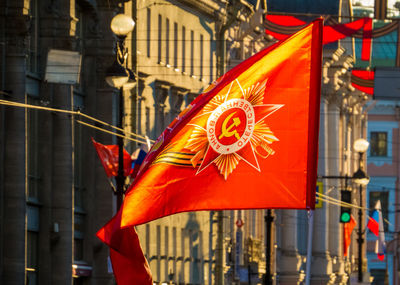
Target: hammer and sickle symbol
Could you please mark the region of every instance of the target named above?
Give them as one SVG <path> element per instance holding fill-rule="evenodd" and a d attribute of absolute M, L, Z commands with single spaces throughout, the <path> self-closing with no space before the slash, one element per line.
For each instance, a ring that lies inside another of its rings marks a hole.
<path fill-rule="evenodd" d="M 229 121 L 236 112 L 234 112 L 227 116 L 226 118 L 223 122 L 221 132 L 222 132 L 220 136 L 219 135 L 219 139 L 221 139 L 224 137 L 230 137 L 234 135 L 239 141 L 240 137 L 236 129 L 232 130 L 232 128 L 239 126 L 241 123 L 240 118 L 237 117 L 233 118 L 233 122 L 227 127 L 227 125 Z"/>

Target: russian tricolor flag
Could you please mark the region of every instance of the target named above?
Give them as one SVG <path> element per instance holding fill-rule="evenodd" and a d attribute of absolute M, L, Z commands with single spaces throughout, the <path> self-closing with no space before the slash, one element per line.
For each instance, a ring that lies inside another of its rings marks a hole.
<path fill-rule="evenodd" d="M 367 225 L 368 229 L 378 237 L 379 235 L 379 214 L 377 210 L 374 210 L 372 217 L 369 217 L 369 220 Z"/>
<path fill-rule="evenodd" d="M 381 204 L 380 200 L 378 200 L 375 206 L 375 209 L 372 215 L 369 219 L 367 226 L 370 231 L 376 235 L 378 239 L 377 239 L 375 252 L 376 252 L 379 259 L 379 260 L 383 261 L 385 256 L 386 248 L 384 232 L 384 228 L 382 215 Z"/>

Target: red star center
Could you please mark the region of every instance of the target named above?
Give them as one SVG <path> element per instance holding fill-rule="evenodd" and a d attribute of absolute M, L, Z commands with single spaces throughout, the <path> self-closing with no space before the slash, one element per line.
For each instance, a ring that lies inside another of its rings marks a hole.
<path fill-rule="evenodd" d="M 261 171 L 253 148 L 250 142 L 254 129 L 255 124 L 263 120 L 284 105 L 271 104 L 259 105 L 253 106 L 248 100 L 235 98 L 226 101 L 212 112 L 208 119 L 206 128 L 209 145 L 203 159 L 202 163 L 197 172 L 198 173 L 202 171 L 212 164 L 219 156 L 235 153 L 244 161 L 257 170 Z"/>
<path fill-rule="evenodd" d="M 228 154 L 239 151 L 247 144 L 250 139 L 254 129 L 255 119 L 254 110 L 251 104 L 247 101 L 243 99 L 231 99 L 220 105 L 210 116 L 207 123 L 207 135 L 210 145 L 214 151 L 220 154 Z"/>

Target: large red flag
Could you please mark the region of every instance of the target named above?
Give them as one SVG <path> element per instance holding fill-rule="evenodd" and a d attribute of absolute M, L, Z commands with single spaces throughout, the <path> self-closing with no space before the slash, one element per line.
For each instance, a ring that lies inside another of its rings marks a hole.
<path fill-rule="evenodd" d="M 118 214 L 98 232 L 98 236 L 120 255 L 112 255 L 114 268 L 123 260 L 138 260 L 143 266 L 131 266 L 130 270 L 125 269 L 115 273 L 119 284 L 150 284 L 151 277 L 145 280 L 148 267 L 134 246 L 140 247 L 132 227 L 162 217 L 176 213 L 197 210 L 284 208 L 296 209 L 315 208 L 315 197 L 322 51 L 322 20 L 318 19 L 286 40 L 264 50 L 246 60 L 228 72 L 202 94 L 195 99 L 161 135 L 145 159 L 134 184 L 130 189 Z M 136 275 L 143 279 L 133 283 Z"/>

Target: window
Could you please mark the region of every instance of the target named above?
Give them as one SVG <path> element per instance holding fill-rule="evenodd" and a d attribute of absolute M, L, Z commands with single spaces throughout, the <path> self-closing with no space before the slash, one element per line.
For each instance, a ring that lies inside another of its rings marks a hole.
<path fill-rule="evenodd" d="M 85 221 L 85 212 L 84 199 L 85 189 L 83 185 L 83 146 L 82 139 L 83 127 L 79 124 L 74 124 L 73 149 L 73 154 L 74 160 L 73 164 L 74 168 L 74 259 L 79 261 L 84 259 L 84 243 Z M 74 100 L 74 104 L 79 104 L 79 100 Z M 80 106 L 82 109 L 83 105 Z M 77 95 L 74 97 L 78 97 Z"/>
<path fill-rule="evenodd" d="M 26 152 L 27 162 L 28 192 L 26 213 L 27 219 L 27 228 L 26 251 L 26 274 L 27 284 L 38 284 L 38 245 L 39 217 L 40 176 L 39 151 L 39 130 L 38 111 L 34 109 L 28 109 L 27 114 L 27 154 Z M 37 101 L 31 97 L 27 97 L 28 104 L 37 105 Z"/>
<path fill-rule="evenodd" d="M 80 261 L 84 259 L 84 236 L 85 218 L 83 214 L 78 214 L 80 213 L 75 212 L 74 217 L 74 261 Z"/>
<path fill-rule="evenodd" d="M 184 26 L 182 28 L 182 72 L 186 72 L 185 65 L 186 57 L 185 59 L 186 53 L 185 47 L 186 43 L 186 30 Z"/>
<path fill-rule="evenodd" d="M 387 141 L 388 133 L 386 132 L 371 132 L 370 135 L 371 146 L 370 151 L 370 155 L 373 156 L 387 156 L 388 143 Z"/>
<path fill-rule="evenodd" d="M 175 21 L 174 26 L 174 62 L 173 64 L 175 68 L 178 68 L 178 25 Z"/>
<path fill-rule="evenodd" d="M 38 58 L 39 54 L 38 52 L 39 48 L 38 44 L 39 42 L 39 31 L 38 33 L 39 24 L 38 1 L 36 0 L 30 0 L 30 8 L 29 13 L 31 17 L 30 26 L 30 30 L 29 34 L 30 36 L 28 42 L 28 52 L 29 50 L 28 60 L 27 65 L 28 63 L 28 68 L 29 72 L 36 73 L 40 72 L 39 71 L 39 62 Z"/>
<path fill-rule="evenodd" d="M 389 192 L 383 191 L 370 191 L 369 194 L 369 208 L 371 209 L 369 212 L 369 217 L 370 215 L 371 217 L 375 207 L 377 201 L 380 200 L 381 204 L 382 214 L 384 221 L 384 230 L 388 232 L 388 223 L 385 222 L 385 220 L 388 220 L 389 194 Z"/>
<path fill-rule="evenodd" d="M 170 44 L 170 26 L 170 22 L 168 18 L 166 20 L 166 35 L 165 33 L 166 38 L 165 42 L 166 46 L 165 51 L 166 49 L 166 64 L 168 65 L 170 62 L 170 58 L 169 60 L 170 54 L 169 50 Z"/>
<path fill-rule="evenodd" d="M 145 134 L 149 136 L 150 134 L 150 109 L 149 107 L 145 107 Z"/>
<path fill-rule="evenodd" d="M 147 57 L 150 57 L 151 55 L 151 12 L 150 8 L 147 8 L 147 41 Z"/>
<path fill-rule="evenodd" d="M 157 280 L 161 280 L 161 259 L 160 261 L 161 253 L 161 226 L 159 225 L 157 225 L 156 230 L 156 238 L 157 244 L 156 242 L 157 247 L 156 254 L 158 258 L 157 259 L 157 270 L 156 272 Z"/>
<path fill-rule="evenodd" d="M 191 38 L 190 39 L 190 75 L 194 75 L 194 31 L 192 30 L 190 34 Z"/>
<path fill-rule="evenodd" d="M 200 77 L 202 80 L 203 76 L 203 71 L 204 49 L 203 44 L 204 40 L 203 35 L 200 35 Z"/>
<path fill-rule="evenodd" d="M 38 111 L 34 109 L 28 109 L 27 134 L 27 143 L 28 151 L 27 155 L 28 161 L 28 200 L 31 201 L 38 202 L 39 198 L 39 188 L 40 176 L 39 172 L 40 168 L 39 163 L 39 132 Z M 28 103 L 34 105 L 38 105 L 35 99 L 28 97 Z"/>
<path fill-rule="evenodd" d="M 150 225 L 148 224 L 146 224 L 145 229 L 146 233 L 145 237 L 146 235 L 146 241 L 145 248 L 146 250 L 145 255 L 147 259 L 149 259 L 151 255 L 150 254 Z"/>
<path fill-rule="evenodd" d="M 38 232 L 28 231 L 27 234 L 27 257 L 26 274 L 27 283 L 25 284 L 34 285 L 38 284 L 37 268 L 38 240 Z"/>
<path fill-rule="evenodd" d="M 159 13 L 158 18 L 158 63 L 161 63 L 162 57 L 162 17 Z"/>
<path fill-rule="evenodd" d="M 307 251 L 307 244 L 308 224 L 308 215 L 307 211 L 297 211 L 297 236 L 298 250 L 301 255 L 306 255 Z"/>
<path fill-rule="evenodd" d="M 387 280 L 386 271 L 385 269 L 371 269 L 370 272 L 371 276 L 375 277 L 374 278 L 373 282 L 371 284 L 375 285 L 386 284 L 387 284 Z"/>
<path fill-rule="evenodd" d="M 39 207 L 34 205 L 27 205 L 27 233 L 26 250 L 27 250 L 26 254 L 27 258 L 26 263 L 26 272 L 27 284 L 37 284 L 38 274 L 38 243 L 39 221 Z"/>
<path fill-rule="evenodd" d="M 192 258 L 191 267 L 190 282 L 196 284 L 200 284 L 201 280 L 201 262 L 200 264 L 201 256 L 200 240 L 199 235 L 200 233 L 197 228 L 193 230 L 189 230 L 190 256 Z"/>
<path fill-rule="evenodd" d="M 82 24 L 83 18 L 83 13 L 81 8 L 79 4 L 77 2 L 79 1 L 75 1 L 75 18 L 77 19 L 75 35 L 77 40 L 78 46 L 77 50 L 82 51 L 83 49 L 83 22 Z"/>
<path fill-rule="evenodd" d="M 77 211 L 82 212 L 84 211 L 84 197 L 83 174 L 83 145 L 82 138 L 83 126 L 80 124 L 74 124 L 74 143 L 73 147 L 74 165 L 74 207 Z"/>

